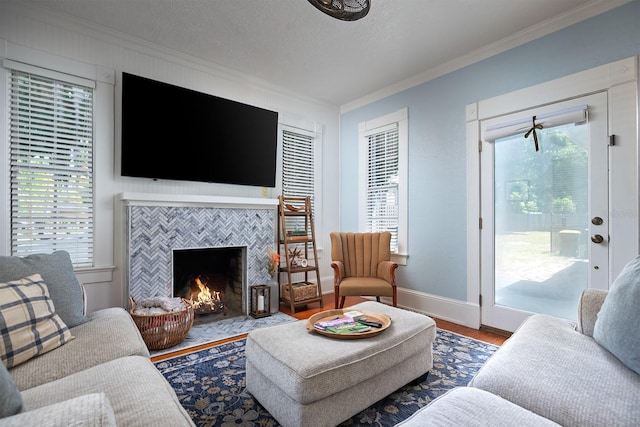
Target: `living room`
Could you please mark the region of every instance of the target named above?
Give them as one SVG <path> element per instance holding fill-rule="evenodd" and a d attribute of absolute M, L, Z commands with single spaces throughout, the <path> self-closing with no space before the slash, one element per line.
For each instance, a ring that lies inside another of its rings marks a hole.
<path fill-rule="evenodd" d="M 493 321 L 485 290 L 487 241 L 480 232 L 494 231 L 479 200 L 487 194 L 484 153 L 494 150 L 486 132 L 492 125 L 500 131 L 506 121 L 526 115 L 527 144 L 543 134 L 541 116 L 579 115 L 571 124 L 604 118 L 604 151 L 587 157 L 604 159 L 604 209 L 591 207 L 587 225 L 573 226 L 566 223 L 580 207 L 561 198 L 548 205 L 567 210 L 555 233 L 561 241 L 542 244 L 552 247 L 556 259 L 591 268 L 588 274 L 590 287 L 607 290 L 626 264 L 638 254 L 640 237 L 638 142 L 638 56 L 640 52 L 640 0 L 576 0 L 562 12 L 511 30 L 494 40 L 487 34 L 487 42 L 396 80 L 350 92 L 310 82 L 291 72 L 289 85 L 221 63 L 169 47 L 175 45 L 163 39 L 162 23 L 174 28 L 190 26 L 176 15 L 137 23 L 145 37 L 128 34 L 100 23 L 101 11 L 110 10 L 110 18 L 135 24 L 117 2 L 60 0 L 0 1 L 0 75 L 9 83 L 12 70 L 40 71 L 93 85 L 93 236 L 91 258 L 74 269 L 86 292 L 87 313 L 128 305 L 130 294 L 144 291 L 145 281 L 132 286 L 132 271 L 147 271 L 147 264 L 131 266 L 131 253 L 140 248 L 131 246 L 130 210 L 148 210 L 175 206 L 265 211 L 274 219 L 262 228 L 275 231 L 277 198 L 283 187 L 279 176 L 273 186 L 178 181 L 126 176 L 121 172 L 123 72 L 277 112 L 280 145 L 284 129 L 300 130 L 315 143 L 314 199 L 318 257 L 323 294 L 333 293 L 330 231 L 362 231 L 361 135 L 390 117 L 400 124 L 406 142 L 397 247 L 392 259 L 397 262 L 398 306 L 475 329 L 482 326 L 512 332 L 522 320 L 515 318 L 507 325 Z M 508 192 L 501 188 L 488 186 L 519 211 L 507 218 L 554 222 L 543 214 L 528 182 L 511 180 Z M 9 156 L 3 156 L 0 180 L 5 208 L 0 211 L 0 255 L 12 256 L 12 195 Z M 356 34 L 370 23 L 381 24 L 375 10 L 383 2 L 373 2 L 371 15 L 355 22 L 337 22 L 302 0 L 291 8 L 307 19 L 317 19 L 339 34 Z M 248 285 L 263 283 L 264 250 L 249 253 Z M 9 129 L 10 84 L 0 87 L 0 128 Z M 293 23 L 282 17 L 279 28 L 287 28 L 284 39 L 306 28 L 302 19 Z M 228 31 L 250 32 L 251 20 L 227 19 Z M 250 62 L 244 53 L 217 41 L 213 50 Z M 270 56 L 268 39 L 256 40 L 251 48 Z M 209 6 L 199 1 L 184 9 L 188 17 Z M 10 153 L 9 131 L 0 134 L 0 148 Z M 165 258 L 160 258 L 151 270 L 163 276 Z M 247 7 L 251 2 L 225 2 L 225 8 Z M 555 103 L 571 102 L 584 95 L 589 100 L 559 107 Z M 201 223 L 188 233 L 176 228 L 173 235 L 195 234 Z M 539 106 L 543 114 L 532 118 L 528 111 Z M 534 258 L 526 248 L 517 254 L 523 259 Z M 419 12 L 431 16 L 439 9 L 433 6 Z M 221 235 L 230 222 L 215 225 Z M 357 69 L 358 74 L 373 74 L 370 68 Z M 262 234 L 259 246 L 271 246 Z M 413 7 L 425 8 L 417 2 L 406 2 Z M 538 270 L 535 277 L 553 274 Z M 592 98 L 597 94 L 606 94 L 605 100 Z M 457 31 L 452 20 L 444 25 Z M 262 18 L 255 10 L 248 16 Z M 608 233 L 599 231 L 603 221 Z M 420 51 L 413 56 L 429 55 Z"/>
<path fill-rule="evenodd" d="M 358 123 L 405 108 L 409 111 L 410 159 L 404 264 L 398 269 L 399 303 L 470 327 L 479 327 L 479 289 L 471 284 L 469 250 L 468 168 L 465 115 L 469 104 L 511 91 L 521 89 L 638 54 L 638 1 L 622 2 L 592 2 L 564 18 L 563 24 L 553 20 L 528 31 L 542 36 L 523 42 L 512 38 L 459 59 L 441 70 L 429 70 L 412 80 L 398 82 L 396 88 L 386 88 L 339 105 L 298 95 L 252 76 L 235 73 L 226 68 L 80 20 L 36 4 L 3 1 L 2 24 L 3 58 L 61 71 L 94 76 L 97 81 L 94 165 L 96 215 L 93 266 L 77 271 L 87 289 L 89 310 L 125 305 L 128 296 L 120 199 L 122 193 L 152 195 L 159 199 L 185 196 L 202 197 L 237 197 L 245 199 L 276 199 L 278 188 L 137 179 L 119 176 L 120 101 L 121 72 L 125 71 L 277 111 L 281 123 L 315 131 L 322 146 L 319 150 L 316 223 L 323 292 L 332 292 L 329 262 L 329 231 L 358 231 Z M 637 250 L 637 243 L 623 244 L 623 250 L 614 253 L 609 278 L 613 278 Z M 632 207 L 616 236 L 637 236 L 638 217 L 633 198 L 628 199 Z M 0 212 L 2 253 L 10 254 L 9 211 Z M 9 189 L 6 172 L 0 177 L 2 188 Z M 8 147 L 6 135 L 2 135 L 2 146 Z M 637 195 L 635 183 L 628 193 Z M 614 209 L 626 213 L 627 205 Z"/>

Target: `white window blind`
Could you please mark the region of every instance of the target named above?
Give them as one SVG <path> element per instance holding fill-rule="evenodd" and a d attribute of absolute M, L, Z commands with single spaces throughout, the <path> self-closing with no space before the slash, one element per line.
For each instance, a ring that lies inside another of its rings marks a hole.
<path fill-rule="evenodd" d="M 574 107 L 560 110 L 536 116 L 536 124 L 542 125 L 545 129 L 571 123 L 580 123 L 587 120 L 588 107 L 586 104 Z M 486 141 L 493 141 L 518 134 L 525 134 L 532 126 L 532 117 L 524 117 L 511 121 L 488 126 L 483 133 L 483 139 Z"/>
<path fill-rule="evenodd" d="M 310 196 L 313 205 L 314 201 L 315 183 L 315 134 L 298 129 L 288 128 L 283 128 L 282 194 L 291 197 L 303 197 Z"/>
<path fill-rule="evenodd" d="M 19 256 L 63 250 L 68 251 L 75 266 L 92 266 L 93 262 L 93 136 L 93 89 L 76 83 L 76 79 L 70 78 L 74 83 L 19 70 L 11 70 L 9 118 L 10 126 L 10 165 L 12 253 Z"/>
<path fill-rule="evenodd" d="M 366 193 L 366 229 L 370 232 L 390 231 L 392 235 L 391 248 L 392 252 L 396 252 L 398 248 L 399 202 L 399 138 L 398 125 L 394 124 L 377 129 L 367 136 L 368 148 L 366 179 L 367 183 Z"/>

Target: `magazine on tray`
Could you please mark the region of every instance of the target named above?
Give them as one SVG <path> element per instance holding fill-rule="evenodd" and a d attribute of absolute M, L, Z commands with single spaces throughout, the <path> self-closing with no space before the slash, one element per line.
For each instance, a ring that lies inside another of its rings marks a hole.
<path fill-rule="evenodd" d="M 356 333 L 365 332 L 371 329 L 370 326 L 364 325 L 356 321 L 351 317 L 342 315 L 330 320 L 315 323 L 314 326 L 317 329 L 334 333 L 342 334 L 347 333 Z"/>

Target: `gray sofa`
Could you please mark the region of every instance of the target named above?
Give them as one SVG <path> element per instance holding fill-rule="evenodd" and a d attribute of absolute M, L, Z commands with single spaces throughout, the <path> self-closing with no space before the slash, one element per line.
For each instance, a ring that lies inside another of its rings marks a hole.
<path fill-rule="evenodd" d="M 467 387 L 455 389 L 438 398 L 399 425 L 405 426 L 514 425 L 526 426 L 559 424 L 565 426 L 637 426 L 640 421 L 640 377 L 636 363 L 640 354 L 637 305 L 640 301 L 640 260 L 636 259 L 621 275 L 634 282 L 627 286 L 619 283 L 620 276 L 612 286 L 611 293 L 589 289 L 583 292 L 579 304 L 579 324 L 546 315 L 531 315 L 477 373 Z M 609 336 L 616 336 L 614 329 L 621 329 L 619 339 L 628 352 L 606 343 Z"/>
<path fill-rule="evenodd" d="M 0 426 L 44 425 L 51 426 L 83 425 L 104 426 L 112 425 L 135 426 L 163 425 L 180 426 L 194 426 L 193 422 L 178 400 L 172 388 L 151 362 L 147 348 L 129 313 L 120 307 L 99 310 L 87 316 L 82 313 L 65 314 L 63 320 L 70 325 L 69 331 L 73 339 L 56 348 L 6 369 L 4 364 L 0 364 L 0 411 L 4 417 L 0 419 Z M 42 277 L 51 290 L 51 297 L 56 296 L 53 288 L 60 285 L 59 279 L 63 278 L 69 294 L 82 296 L 80 285 L 69 276 L 73 274 L 67 254 L 55 253 L 27 261 L 10 257 L 0 257 L 0 284 L 34 271 L 44 264 Z M 57 307 L 59 302 L 61 313 L 75 305 L 77 310 L 77 301 L 61 301 L 53 300 Z M 59 264 L 52 273 L 47 271 L 51 263 L 63 263 L 69 271 L 59 271 Z M 7 318 L 9 308 L 5 305 L 0 314 L 0 324 Z"/>

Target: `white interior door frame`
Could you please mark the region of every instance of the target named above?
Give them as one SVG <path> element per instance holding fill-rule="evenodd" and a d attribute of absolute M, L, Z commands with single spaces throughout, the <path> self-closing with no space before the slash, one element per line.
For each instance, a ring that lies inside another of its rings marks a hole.
<path fill-rule="evenodd" d="M 615 136 L 615 148 L 610 153 L 610 234 L 614 242 L 609 249 L 609 285 L 628 261 L 637 255 L 640 244 L 639 185 L 638 154 L 638 55 L 628 58 L 534 86 L 467 105 L 466 110 L 467 182 L 467 304 L 478 311 L 471 317 L 477 320 L 477 324 L 469 326 L 479 328 L 481 324 L 480 290 L 481 286 L 481 233 L 480 146 L 481 136 L 480 121 L 510 113 L 574 98 L 597 92 L 607 91 L 609 134 Z"/>

